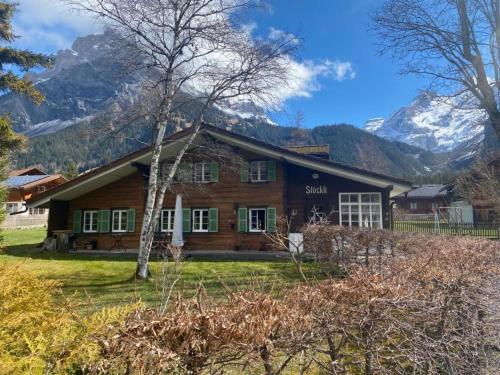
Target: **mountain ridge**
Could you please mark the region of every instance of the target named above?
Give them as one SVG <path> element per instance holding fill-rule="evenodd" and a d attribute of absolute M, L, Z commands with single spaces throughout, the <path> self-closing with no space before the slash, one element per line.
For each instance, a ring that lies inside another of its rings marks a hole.
<path fill-rule="evenodd" d="M 42 164 L 48 171 L 65 170 L 71 162 L 76 163 L 81 171 L 96 167 L 150 143 L 154 133 L 153 126 L 144 119 L 123 129 L 107 129 L 110 123 L 117 122 L 141 104 L 141 73 L 125 74 L 126 68 L 127 51 L 116 50 L 105 33 L 78 38 L 68 50 L 58 51 L 53 69 L 29 75 L 47 98 L 39 107 L 18 95 L 8 94 L 0 97 L 0 106 L 11 112 L 15 130 L 27 135 L 30 139 L 27 152 L 15 154 L 15 164 L 20 167 L 32 164 Z M 349 125 L 325 125 L 310 129 L 301 129 L 277 126 L 261 108 L 250 102 L 242 102 L 231 106 L 225 102 L 213 107 L 204 115 L 205 121 L 230 130 L 281 146 L 292 144 L 330 144 L 332 151 L 332 160 L 382 173 L 402 176 L 427 173 L 444 168 L 445 164 L 442 157 L 421 149 L 398 142 L 391 142 Z M 192 122 L 200 103 L 194 102 L 179 109 L 168 126 L 168 134 L 185 128 Z"/>

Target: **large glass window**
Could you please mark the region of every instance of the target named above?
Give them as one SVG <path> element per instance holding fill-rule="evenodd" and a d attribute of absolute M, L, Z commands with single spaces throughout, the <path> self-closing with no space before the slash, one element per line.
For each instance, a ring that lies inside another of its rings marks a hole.
<path fill-rule="evenodd" d="M 194 209 L 193 212 L 193 227 L 192 231 L 195 232 L 208 232 L 209 228 L 209 210 L 207 209 Z"/>
<path fill-rule="evenodd" d="M 174 224 L 174 220 L 175 210 L 171 209 L 164 209 L 162 210 L 161 219 L 161 232 L 173 232 Z"/>
<path fill-rule="evenodd" d="M 381 193 L 340 193 L 340 221 L 341 225 L 353 227 L 364 227 L 378 229 L 382 229 L 382 220 L 381 197 Z"/>
<path fill-rule="evenodd" d="M 268 166 L 267 161 L 263 160 L 265 161 L 253 161 L 250 163 L 251 181 L 254 182 L 266 182 L 268 177 L 268 173 L 267 168 Z"/>
<path fill-rule="evenodd" d="M 211 172 L 210 168 L 211 164 L 208 162 L 200 162 L 194 164 L 194 171 L 193 169 L 194 177 L 194 181 L 197 182 L 202 183 L 206 183 L 210 182 Z"/>
<path fill-rule="evenodd" d="M 112 232 L 126 232 L 127 230 L 127 210 L 113 210 L 112 217 Z"/>
<path fill-rule="evenodd" d="M 98 211 L 84 211 L 83 230 L 84 233 L 93 233 L 97 232 L 98 226 Z"/>
<path fill-rule="evenodd" d="M 266 209 L 264 208 L 253 208 L 249 209 L 249 231 L 252 232 L 261 232 L 266 230 Z"/>

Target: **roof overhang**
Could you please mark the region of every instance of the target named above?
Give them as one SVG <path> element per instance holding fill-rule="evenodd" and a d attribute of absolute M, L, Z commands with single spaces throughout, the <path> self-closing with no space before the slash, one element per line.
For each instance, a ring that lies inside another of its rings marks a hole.
<path fill-rule="evenodd" d="M 126 158 L 120 163 L 113 164 L 97 169 L 81 175 L 77 178 L 39 195 L 32 201 L 27 201 L 27 206 L 32 208 L 37 207 L 47 207 L 51 200 L 69 201 L 90 192 L 137 172 L 137 168 L 132 165 L 135 163 L 150 165 L 152 158 L 152 152 L 150 148 L 149 150 L 137 152 L 134 157 Z M 160 157 L 161 160 L 174 156 L 178 153 L 183 146 L 189 135 L 168 142 L 164 145 Z"/>
<path fill-rule="evenodd" d="M 390 193 L 391 197 L 401 194 L 410 190 L 412 185 L 401 183 L 392 179 L 361 172 L 357 172 L 349 168 L 344 168 L 328 161 L 324 161 L 320 159 L 316 160 L 306 157 L 302 155 L 283 151 L 276 149 L 258 145 L 252 142 L 215 131 L 209 129 L 205 131 L 216 139 L 229 144 L 272 158 L 284 160 L 288 163 L 307 168 L 313 169 L 319 172 L 330 174 L 373 186 L 384 189 L 393 187 Z"/>

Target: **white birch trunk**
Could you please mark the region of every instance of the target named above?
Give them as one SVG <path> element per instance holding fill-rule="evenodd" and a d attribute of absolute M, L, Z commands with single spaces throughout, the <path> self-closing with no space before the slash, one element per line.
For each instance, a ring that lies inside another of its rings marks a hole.
<path fill-rule="evenodd" d="M 171 84 L 168 85 L 164 107 L 159 117 L 158 132 L 153 150 L 148 183 L 148 190 L 146 204 L 142 223 L 137 265 L 136 277 L 140 279 L 148 279 L 148 266 L 150 253 L 153 239 L 152 234 L 154 234 L 153 217 L 155 203 L 157 198 L 159 169 L 160 157 L 162 149 L 163 141 L 166 129 L 166 119 L 169 115 L 173 99 L 171 93 Z"/>

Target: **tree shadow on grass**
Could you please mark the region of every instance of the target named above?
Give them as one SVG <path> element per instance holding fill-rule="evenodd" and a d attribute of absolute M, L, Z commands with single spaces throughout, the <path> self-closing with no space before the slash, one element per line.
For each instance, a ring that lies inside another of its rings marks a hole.
<path fill-rule="evenodd" d="M 99 261 L 103 260 L 118 261 L 124 261 L 129 262 L 137 258 L 137 254 L 129 253 L 118 254 L 114 253 L 106 254 L 80 254 L 76 252 L 68 252 L 46 251 L 41 250 L 41 248 L 34 245 L 32 248 L 25 245 L 13 245 L 7 247 L 0 251 L 0 255 L 5 255 L 23 258 L 39 259 L 46 260 L 81 260 L 90 261 L 94 260 Z"/>

